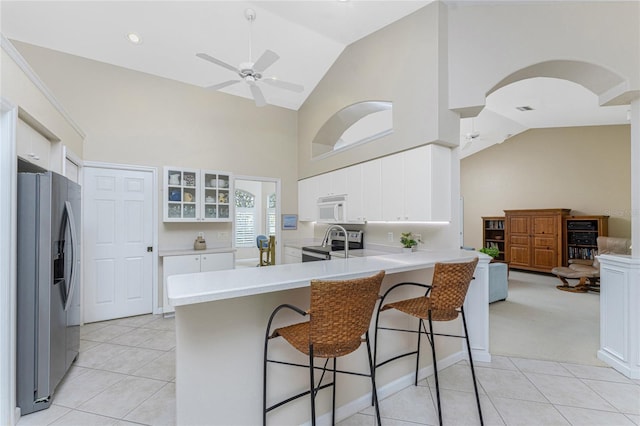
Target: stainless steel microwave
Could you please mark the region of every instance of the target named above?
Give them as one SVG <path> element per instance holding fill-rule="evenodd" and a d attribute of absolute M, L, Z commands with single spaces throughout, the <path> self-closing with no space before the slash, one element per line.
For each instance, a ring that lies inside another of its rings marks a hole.
<path fill-rule="evenodd" d="M 338 195 L 319 197 L 318 200 L 318 222 L 327 223 L 345 223 L 347 219 L 347 194 L 342 195 Z"/>

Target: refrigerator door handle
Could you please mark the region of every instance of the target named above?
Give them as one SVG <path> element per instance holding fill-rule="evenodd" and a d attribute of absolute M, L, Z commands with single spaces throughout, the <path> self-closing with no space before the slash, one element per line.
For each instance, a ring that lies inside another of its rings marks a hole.
<path fill-rule="evenodd" d="M 68 311 L 72 301 L 77 279 L 76 268 L 77 253 L 78 247 L 77 235 L 75 219 L 70 201 L 65 201 L 65 209 L 67 214 L 66 216 L 69 223 L 69 228 L 71 237 L 72 255 L 71 268 L 69 280 L 69 290 L 67 294 L 68 296 L 65 302 L 64 310 Z"/>

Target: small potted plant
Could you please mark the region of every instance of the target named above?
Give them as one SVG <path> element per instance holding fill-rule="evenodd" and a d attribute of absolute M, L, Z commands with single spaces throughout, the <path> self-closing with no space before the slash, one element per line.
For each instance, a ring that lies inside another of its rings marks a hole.
<path fill-rule="evenodd" d="M 479 252 L 486 254 L 492 257 L 493 260 L 499 256 L 499 249 L 496 247 L 484 247 L 480 249 L 479 248 Z"/>
<path fill-rule="evenodd" d="M 413 237 L 411 232 L 406 232 L 408 233 L 401 233 L 401 236 L 400 241 L 403 247 L 403 251 L 408 252 L 409 252 L 413 251 L 415 246 L 417 246 L 418 242 Z"/>

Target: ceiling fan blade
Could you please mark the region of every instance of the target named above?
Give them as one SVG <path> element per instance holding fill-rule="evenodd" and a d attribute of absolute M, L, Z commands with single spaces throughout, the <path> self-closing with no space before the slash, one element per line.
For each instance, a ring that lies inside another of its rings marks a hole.
<path fill-rule="evenodd" d="M 262 92 L 258 86 L 254 83 L 249 85 L 252 94 L 255 102 L 256 106 L 261 107 L 266 105 L 266 101 Z"/>
<path fill-rule="evenodd" d="M 263 78 L 261 81 L 270 85 L 280 88 L 300 93 L 304 90 L 304 86 L 279 80 L 275 78 L 271 77 L 272 78 Z"/>
<path fill-rule="evenodd" d="M 237 83 L 243 81 L 241 80 L 230 80 L 225 82 L 224 82 L 214 85 L 206 87 L 208 89 L 214 90 L 218 90 L 223 88 Z"/>
<path fill-rule="evenodd" d="M 196 56 L 200 58 L 208 61 L 230 70 L 234 72 L 239 73 L 239 71 L 237 68 L 230 65 L 207 54 L 203 53 L 197 53 Z"/>
<path fill-rule="evenodd" d="M 274 52 L 270 50 L 266 50 L 254 64 L 253 69 L 257 72 L 262 72 L 265 70 L 279 59 L 279 55 Z"/>

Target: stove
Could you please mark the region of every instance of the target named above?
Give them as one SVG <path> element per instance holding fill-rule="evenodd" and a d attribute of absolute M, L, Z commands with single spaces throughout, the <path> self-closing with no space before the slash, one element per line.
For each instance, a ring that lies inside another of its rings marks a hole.
<path fill-rule="evenodd" d="M 350 250 L 355 249 L 364 249 L 364 236 L 363 231 L 357 230 L 347 230 L 347 235 L 340 230 L 335 229 L 330 232 L 329 239 L 329 244 L 325 247 L 320 245 L 316 246 L 310 246 L 302 247 L 302 262 L 329 260 L 332 258 L 331 252 L 343 252 L 347 243 Z M 340 257 L 344 258 L 344 256 L 336 256 Z"/>

